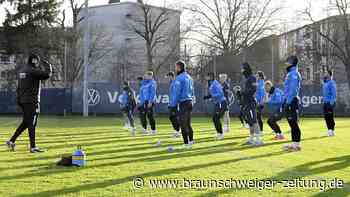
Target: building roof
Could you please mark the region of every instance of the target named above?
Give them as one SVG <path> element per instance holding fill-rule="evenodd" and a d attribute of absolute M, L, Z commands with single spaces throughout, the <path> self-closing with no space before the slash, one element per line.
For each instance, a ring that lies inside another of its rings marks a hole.
<path fill-rule="evenodd" d="M 296 32 L 302 29 L 309 27 L 311 25 L 320 24 L 333 19 L 336 19 L 343 16 L 341 15 L 335 15 L 333 16 L 327 17 L 322 19 L 318 21 L 316 21 L 312 23 L 307 24 L 298 28 L 285 32 L 282 33 L 278 36 L 281 36 L 295 32 Z M 350 14 L 348 16 L 350 19 Z"/>
<path fill-rule="evenodd" d="M 3 32 L 4 28 L 2 27 L 0 27 L 0 52 L 4 52 L 6 47 L 6 43 L 5 39 L 4 30 Z"/>
<path fill-rule="evenodd" d="M 94 9 L 106 7 L 110 7 L 114 6 L 116 7 L 118 6 L 127 4 L 132 5 L 138 5 L 141 3 L 135 2 L 119 2 L 117 3 L 111 3 L 103 5 L 91 6 L 90 5 L 89 9 Z M 181 11 L 176 9 L 172 9 L 164 7 L 157 6 L 146 4 L 145 4 L 146 6 L 159 9 L 164 9 L 172 11 L 181 13 Z"/>

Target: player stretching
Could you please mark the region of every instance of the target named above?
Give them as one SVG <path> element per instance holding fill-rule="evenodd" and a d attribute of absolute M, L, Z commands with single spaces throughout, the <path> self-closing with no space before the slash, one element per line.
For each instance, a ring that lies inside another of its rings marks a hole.
<path fill-rule="evenodd" d="M 123 86 L 124 85 L 122 93 L 119 97 L 119 101 L 121 106 L 121 109 L 123 113 L 127 119 L 125 124 L 129 123 L 128 124 L 130 127 L 132 136 L 135 136 L 136 132 L 135 126 L 134 123 L 134 112 L 136 105 L 135 93 L 134 90 L 132 90 L 129 84 L 129 82 L 124 82 Z"/>
<path fill-rule="evenodd" d="M 179 118 L 185 149 L 191 149 L 194 142 L 193 134 L 193 130 L 191 124 L 191 120 L 193 105 L 194 94 L 193 81 L 190 75 L 186 71 L 186 64 L 182 61 L 178 61 L 175 65 L 175 70 L 177 74 L 175 81 L 174 101 L 179 105 Z"/>
<path fill-rule="evenodd" d="M 227 110 L 227 104 L 222 85 L 216 80 L 215 81 L 215 77 L 214 73 L 208 73 L 208 75 L 209 95 L 205 96 L 204 99 L 212 99 L 212 100 L 214 104 L 214 109 L 213 120 L 217 133 L 217 139 L 221 141 L 224 137 L 221 119 L 224 115 Z"/>
<path fill-rule="evenodd" d="M 227 133 L 230 131 L 230 106 L 231 102 L 230 102 L 233 95 L 232 91 L 230 89 L 230 85 L 227 79 L 228 78 L 227 74 L 220 74 L 219 77 L 220 82 L 223 88 L 224 95 L 226 99 L 227 103 L 227 110 L 225 111 L 224 118 L 224 126 L 223 130 L 226 134 Z"/>
<path fill-rule="evenodd" d="M 328 130 L 328 136 L 335 136 L 335 132 L 334 131 L 335 127 L 334 114 L 334 110 L 336 103 L 336 84 L 334 80 L 333 79 L 333 72 L 329 70 L 325 73 L 323 87 L 323 98 L 324 104 L 323 108 L 324 112 L 324 119 L 325 119 Z"/>
<path fill-rule="evenodd" d="M 257 105 L 257 118 L 260 129 L 260 130 L 263 134 L 263 121 L 262 119 L 264 106 L 265 92 L 264 84 L 265 82 L 265 77 L 264 72 L 260 71 L 258 71 L 257 74 L 257 78 L 258 78 L 256 95 Z"/>
<path fill-rule="evenodd" d="M 168 78 L 170 82 L 169 93 L 169 106 L 168 104 L 169 112 L 169 118 L 171 122 L 174 129 L 174 137 L 177 138 L 180 136 L 180 125 L 178 117 L 178 105 L 176 100 L 174 99 L 177 97 L 173 96 L 177 93 L 176 92 L 175 80 L 175 76 L 174 72 L 170 72 L 167 74 L 167 78 Z"/>
<path fill-rule="evenodd" d="M 6 143 L 10 151 L 15 151 L 15 143 L 17 139 L 27 128 L 29 132 L 30 146 L 30 152 L 33 153 L 44 152 L 36 146 L 35 137 L 35 132 L 37 124 L 38 115 L 40 111 L 40 101 L 41 85 L 41 81 L 49 79 L 52 74 L 52 68 L 50 64 L 46 61 L 40 61 L 39 56 L 32 54 L 28 59 L 28 64 L 19 69 L 18 76 L 17 101 L 19 105 L 23 112 L 23 120 L 10 140 L 6 142 Z M 41 62 L 44 68 L 39 67 Z"/>
<path fill-rule="evenodd" d="M 156 89 L 157 87 L 156 82 L 153 78 L 153 72 L 149 71 L 145 73 L 145 74 L 142 81 L 141 80 L 140 95 L 140 100 L 139 107 L 141 126 L 142 124 L 144 134 L 148 134 L 147 129 L 147 118 L 148 118 L 151 128 L 151 135 L 155 135 L 157 134 L 156 129 L 156 123 L 154 117 L 154 109 L 156 98 Z"/>
<path fill-rule="evenodd" d="M 257 122 L 256 106 L 257 106 L 255 95 L 257 88 L 257 80 L 255 76 L 253 74 L 250 65 L 247 63 L 243 63 L 242 66 L 242 73 L 244 76 L 245 80 L 243 81 L 242 92 L 241 91 L 242 99 L 242 110 L 246 121 L 249 125 L 250 132 L 250 136 L 248 142 L 246 142 L 250 145 L 253 145 L 258 146 L 263 144 L 263 142 L 260 138 L 261 136 L 260 128 Z"/>
<path fill-rule="evenodd" d="M 297 66 L 298 62 L 298 58 L 295 56 L 289 56 L 286 63 L 287 69 L 287 73 L 286 78 L 284 83 L 285 109 L 286 116 L 291 130 L 292 144 L 287 145 L 283 146 L 286 151 L 300 151 L 301 149 L 300 143 L 301 139 L 301 132 L 298 124 L 299 114 L 299 95 L 301 84 L 301 76 L 298 70 Z"/>
<path fill-rule="evenodd" d="M 244 128 L 249 128 L 249 126 L 246 122 L 244 118 L 245 118 L 243 112 L 242 108 L 242 104 L 241 99 L 242 99 L 241 92 L 241 88 L 240 86 L 236 86 L 232 89 L 234 90 L 235 101 L 236 103 L 239 107 L 239 118 L 241 123 L 241 127 Z"/>
<path fill-rule="evenodd" d="M 268 96 L 267 102 L 270 114 L 269 118 L 267 122 L 268 124 L 276 135 L 274 139 L 277 140 L 282 140 L 285 138 L 284 137 L 280 128 L 277 122 L 281 120 L 283 116 L 283 107 L 284 99 L 283 92 L 280 88 L 274 87 L 272 82 L 270 81 L 266 81 L 265 84 L 265 89 Z"/>

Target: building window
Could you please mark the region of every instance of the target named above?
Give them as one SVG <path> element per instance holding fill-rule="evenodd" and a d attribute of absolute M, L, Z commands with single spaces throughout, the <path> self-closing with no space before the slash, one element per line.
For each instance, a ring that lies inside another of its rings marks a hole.
<path fill-rule="evenodd" d="M 8 80 L 15 80 L 16 78 L 16 71 L 14 70 L 5 70 L 1 72 L 0 77 L 1 79 Z"/>
<path fill-rule="evenodd" d="M 1 75 L 0 75 L 2 79 L 6 79 L 6 72 L 5 71 L 1 72 Z"/>
<path fill-rule="evenodd" d="M 310 68 L 306 68 L 306 80 L 311 80 L 311 73 Z"/>
<path fill-rule="evenodd" d="M 0 55 L 0 63 L 3 64 L 10 64 L 10 56 L 8 55 Z"/>
<path fill-rule="evenodd" d="M 59 73 L 55 72 L 53 72 L 53 74 L 51 78 L 52 78 L 52 81 L 58 82 L 56 81 L 61 81 L 61 75 L 60 77 Z"/>
<path fill-rule="evenodd" d="M 318 82 L 322 79 L 321 78 L 320 74 L 321 76 L 320 72 L 317 72 L 315 76 L 316 78 L 316 80 L 314 81 Z"/>

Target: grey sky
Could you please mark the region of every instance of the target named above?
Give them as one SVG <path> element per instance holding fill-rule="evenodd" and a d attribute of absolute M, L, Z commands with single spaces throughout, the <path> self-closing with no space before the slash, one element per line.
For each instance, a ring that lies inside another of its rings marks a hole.
<path fill-rule="evenodd" d="M 308 6 L 308 2 L 311 0 L 273 0 L 274 5 L 283 7 L 281 14 L 277 18 L 282 22 L 279 22 L 280 28 L 283 31 L 290 30 L 304 25 L 310 22 L 303 19 L 299 12 Z M 312 0 L 312 5 L 314 15 L 316 19 L 326 18 L 327 14 L 324 10 L 327 5 L 328 0 Z M 149 3 L 155 5 L 162 6 L 165 4 L 181 3 L 185 3 L 189 0 L 145 0 Z M 10 6 L 6 3 L 0 6 L 0 23 L 1 25 L 5 17 L 5 8 Z M 109 0 L 89 0 L 89 3 L 91 6 L 107 4 Z M 68 8 L 68 4 L 64 4 L 62 9 Z M 182 22 L 185 23 L 186 17 L 184 15 Z M 137 1 L 135 0 L 123 0 L 126 1 Z M 84 0 L 79 0 L 82 1 Z"/>

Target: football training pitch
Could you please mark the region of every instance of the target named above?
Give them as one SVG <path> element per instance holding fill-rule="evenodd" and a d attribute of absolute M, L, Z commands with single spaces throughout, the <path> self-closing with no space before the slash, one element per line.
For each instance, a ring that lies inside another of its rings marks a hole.
<path fill-rule="evenodd" d="M 29 154 L 28 149 L 28 137 L 27 133 L 21 136 L 17 142 L 17 149 L 15 153 L 7 151 L 4 142 L 10 137 L 20 121 L 20 117 L 0 117 L 0 193 L 0 197 L 16 196 L 20 197 L 61 196 L 182 196 L 299 196 L 312 196 L 316 197 L 329 196 L 350 196 L 350 118 L 337 118 L 336 137 L 326 137 L 325 123 L 322 118 L 303 118 L 300 123 L 302 130 L 302 152 L 288 153 L 282 150 L 282 146 L 289 142 L 290 137 L 288 124 L 284 119 L 281 124 L 286 137 L 285 141 L 275 141 L 266 123 L 263 140 L 265 144 L 259 147 L 252 147 L 244 145 L 248 135 L 248 130 L 241 127 L 238 119 L 232 119 L 231 126 L 231 132 L 226 135 L 224 140 L 218 141 L 214 139 L 215 131 L 210 118 L 193 118 L 193 125 L 195 136 L 195 144 L 191 150 L 182 149 L 182 138 L 173 138 L 170 122 L 165 118 L 158 118 L 158 136 L 143 135 L 138 131 L 136 137 L 131 137 L 128 131 L 122 129 L 122 119 L 110 117 L 93 117 L 89 118 L 73 117 L 40 117 L 37 132 L 37 140 L 38 146 L 48 151 L 41 154 Z M 87 166 L 82 168 L 72 167 L 57 167 L 56 163 L 62 154 L 73 153 L 77 145 L 81 145 L 87 154 Z M 169 146 L 175 147 L 173 151 L 168 151 Z M 160 146 L 156 146 L 160 139 Z"/>

